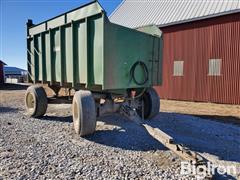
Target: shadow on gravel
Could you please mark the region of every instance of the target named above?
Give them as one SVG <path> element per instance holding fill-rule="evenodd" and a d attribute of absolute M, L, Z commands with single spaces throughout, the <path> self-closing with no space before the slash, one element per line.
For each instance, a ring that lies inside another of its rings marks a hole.
<path fill-rule="evenodd" d="M 6 107 L 1 107 L 0 105 L 0 113 L 5 113 L 14 112 L 18 111 L 18 108 Z"/>
<path fill-rule="evenodd" d="M 113 147 L 121 148 L 127 150 L 143 151 L 156 150 L 166 150 L 166 148 L 160 143 L 154 139 L 148 134 L 144 128 L 132 122 L 117 114 L 113 114 L 115 115 L 110 115 L 102 117 L 97 120 L 104 124 L 105 128 L 101 130 L 97 130 L 94 134 L 85 138 L 91 141 Z M 109 128 L 107 128 L 110 124 L 111 128 L 107 129 Z"/>
<path fill-rule="evenodd" d="M 236 178 L 232 176 L 225 173 L 226 174 L 219 174 L 215 169 L 215 174 L 213 176 L 212 180 L 238 180 Z"/>
<path fill-rule="evenodd" d="M 175 142 L 182 144 L 197 152 L 206 153 L 217 156 L 221 160 L 240 162 L 240 152 L 239 148 L 240 144 L 240 128 L 236 125 L 208 120 L 193 116 L 174 113 L 161 112 L 156 117 L 151 120 L 147 120 L 144 122 L 152 127 L 160 129 L 174 138 Z M 98 119 L 98 124 L 97 131 L 92 135 L 85 138 L 91 141 L 113 147 L 116 147 L 128 150 L 144 151 L 155 150 L 166 150 L 166 148 L 160 143 L 150 136 L 144 128 L 117 114 L 113 114 Z M 60 116 L 44 116 L 41 120 L 64 122 L 72 123 L 72 116 L 58 117 Z"/>
<path fill-rule="evenodd" d="M 40 118 L 39 119 L 48 121 L 63 122 L 72 123 L 72 116 L 50 116 L 46 115 Z"/>
<path fill-rule="evenodd" d="M 185 115 L 181 114 L 161 112 L 154 119 L 150 121 L 146 121 L 147 124 L 153 127 L 158 128 L 165 132 L 174 138 L 175 142 L 180 143 L 188 147 L 194 151 L 211 154 L 217 156 L 221 160 L 240 162 L 240 130 L 239 126 L 238 126 L 217 121 L 209 120 L 189 115 Z"/>
<path fill-rule="evenodd" d="M 28 85 L 24 84 L 10 84 L 6 83 L 0 86 L 0 90 L 26 90 L 28 87 Z"/>

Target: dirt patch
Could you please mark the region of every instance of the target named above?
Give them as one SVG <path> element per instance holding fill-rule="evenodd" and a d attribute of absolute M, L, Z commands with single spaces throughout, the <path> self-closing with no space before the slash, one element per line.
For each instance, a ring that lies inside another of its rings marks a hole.
<path fill-rule="evenodd" d="M 177 113 L 190 115 L 206 119 L 217 120 L 219 120 L 226 123 L 230 122 L 236 124 L 240 124 L 240 105 L 234 105 L 220 104 L 210 103 L 190 102 L 183 101 L 165 100 L 161 100 L 161 111 L 164 112 L 173 112 Z"/>

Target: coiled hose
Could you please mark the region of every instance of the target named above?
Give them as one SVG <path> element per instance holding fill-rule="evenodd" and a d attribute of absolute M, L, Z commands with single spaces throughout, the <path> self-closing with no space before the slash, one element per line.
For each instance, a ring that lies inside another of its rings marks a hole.
<path fill-rule="evenodd" d="M 147 67 L 145 63 L 141 61 L 138 61 L 134 63 L 130 70 L 130 77 L 131 77 L 130 81 L 133 80 L 136 84 L 140 86 L 143 85 L 148 81 L 149 77 L 149 72 Z M 144 72 L 144 81 L 141 82 L 137 81 L 136 77 L 135 76 L 135 70 L 138 65 L 140 65 L 142 68 Z"/>

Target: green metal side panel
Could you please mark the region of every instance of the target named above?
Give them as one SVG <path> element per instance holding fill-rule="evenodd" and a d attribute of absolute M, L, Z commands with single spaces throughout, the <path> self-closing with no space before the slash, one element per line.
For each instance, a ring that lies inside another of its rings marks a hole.
<path fill-rule="evenodd" d="M 35 83 L 40 82 L 54 84 L 60 84 L 61 86 L 70 85 L 75 88 L 80 87 L 80 85 L 85 85 L 88 89 L 97 85 L 103 86 L 103 39 L 104 35 L 103 30 L 104 25 L 103 14 L 103 10 L 98 2 L 92 2 L 88 4 L 42 23 L 28 28 L 28 38 L 27 42 L 29 79 Z"/>
<path fill-rule="evenodd" d="M 86 84 L 87 84 L 87 48 L 86 44 L 87 40 L 87 35 L 86 37 L 87 32 L 86 30 L 87 26 L 86 23 L 79 23 L 78 28 L 78 42 L 82 42 L 83 43 L 79 43 L 78 48 L 79 55 L 78 56 L 78 63 L 79 61 L 78 68 L 80 71 L 79 70 L 79 75 L 78 77 L 81 83 Z"/>
<path fill-rule="evenodd" d="M 46 68 L 46 81 L 49 81 L 50 83 L 51 79 L 51 63 L 49 62 L 51 62 L 50 58 L 51 60 L 50 53 L 50 36 L 48 32 L 46 35 L 45 33 L 46 38 L 45 39 L 45 43 L 46 59 L 46 66 L 43 68 Z"/>
<path fill-rule="evenodd" d="M 42 72 L 42 68 L 43 62 L 42 57 L 40 53 L 41 51 L 42 53 L 42 49 L 41 44 L 42 44 L 41 40 L 41 36 L 39 34 L 37 37 L 37 47 L 36 47 L 39 64 L 38 62 L 38 68 L 39 72 Z M 42 75 L 44 75 L 42 73 L 38 73 L 39 75 L 38 79 L 43 79 Z"/>
<path fill-rule="evenodd" d="M 66 68 L 65 66 L 66 70 L 66 82 L 71 83 L 73 82 L 73 66 L 72 49 L 72 32 L 71 25 L 70 27 L 66 27 L 65 32 L 65 49 L 66 47 L 65 51 L 66 57 L 65 61 L 67 62 L 65 62 Z"/>
<path fill-rule="evenodd" d="M 60 70 L 61 64 L 61 60 L 60 55 L 61 57 L 60 48 L 60 31 L 55 30 L 54 32 L 53 30 L 53 57 L 52 57 L 54 62 L 55 62 L 53 69 L 55 69 L 55 72 L 54 81 L 59 82 L 61 81 L 61 68 Z"/>
<path fill-rule="evenodd" d="M 98 13 L 98 15 L 87 18 L 81 21 L 73 22 L 71 24 L 50 30 L 40 35 L 34 35 L 33 39 L 29 41 L 30 45 L 31 57 L 30 56 L 31 61 L 34 65 L 30 72 L 34 77 L 34 82 L 43 81 L 53 84 L 58 83 L 71 83 L 73 87 L 74 87 L 80 84 L 84 84 L 88 87 L 103 84 L 103 31 L 104 23 L 102 15 Z M 46 79 L 43 78 L 45 75 Z"/>
<path fill-rule="evenodd" d="M 90 77 L 89 78 L 90 87 L 93 85 L 103 85 L 103 64 L 104 58 L 103 54 L 104 40 L 104 16 L 102 15 L 98 15 L 91 18 L 89 18 L 88 23 L 89 28 L 88 29 L 88 46 L 89 50 L 88 52 L 89 54 L 88 59 L 89 57 L 88 64 L 88 68 Z"/>

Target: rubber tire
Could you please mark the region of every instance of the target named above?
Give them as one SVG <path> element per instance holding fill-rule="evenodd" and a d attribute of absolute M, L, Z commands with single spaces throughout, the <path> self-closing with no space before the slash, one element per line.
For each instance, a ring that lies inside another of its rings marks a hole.
<path fill-rule="evenodd" d="M 81 136 L 84 136 L 89 135 L 94 133 L 96 128 L 96 117 L 95 102 L 91 92 L 90 91 L 80 90 L 75 93 L 72 104 L 73 124 L 75 132 Z"/>
<path fill-rule="evenodd" d="M 47 96 L 45 91 L 43 87 L 34 85 L 35 86 L 31 86 L 26 90 L 25 99 L 25 105 L 27 110 L 27 114 L 31 117 L 40 117 L 44 115 L 46 113 L 48 104 Z M 34 106 L 33 108 L 29 108 L 27 104 L 27 98 L 29 94 L 31 94 L 33 98 L 34 102 Z"/>
<path fill-rule="evenodd" d="M 154 88 L 148 88 L 144 93 L 142 99 L 144 102 L 144 119 L 150 119 L 157 115 L 159 113 L 160 107 L 160 98 L 158 94 Z M 141 110 L 139 114 L 141 117 Z"/>

